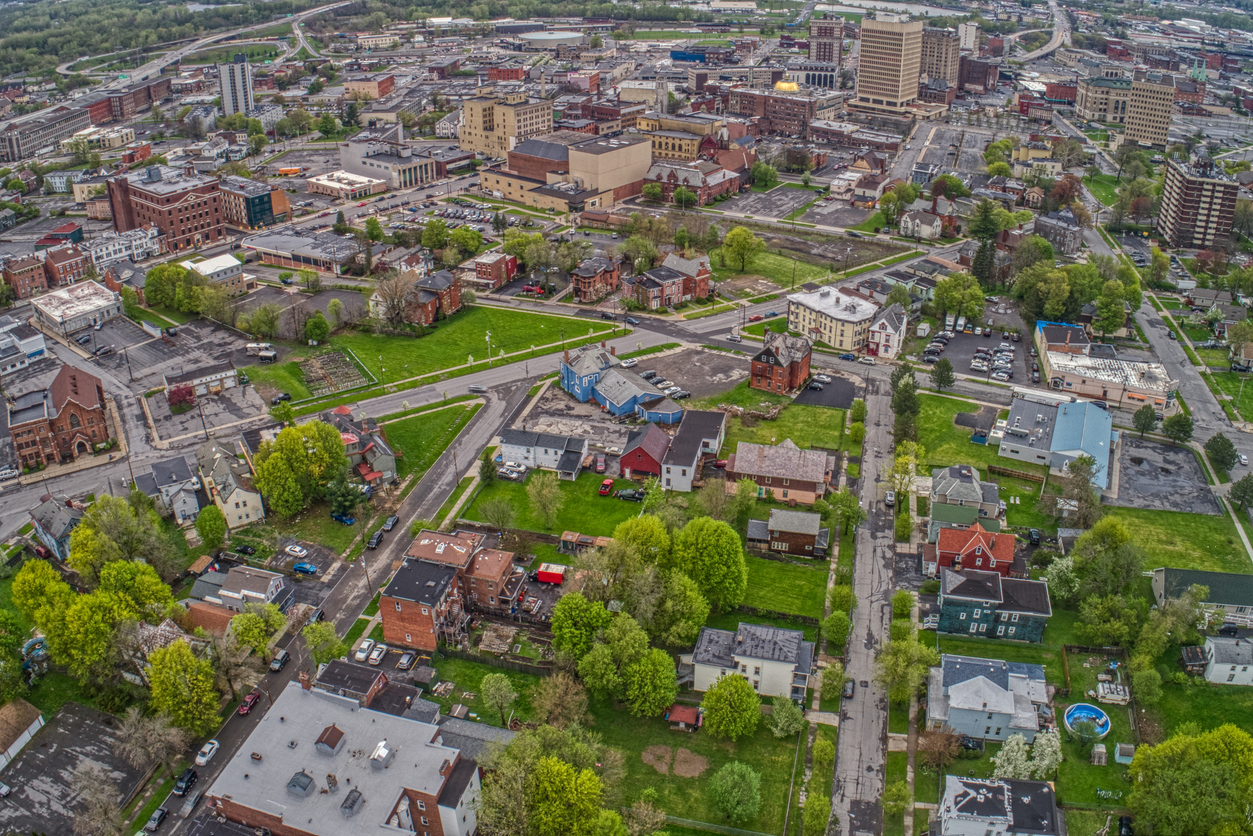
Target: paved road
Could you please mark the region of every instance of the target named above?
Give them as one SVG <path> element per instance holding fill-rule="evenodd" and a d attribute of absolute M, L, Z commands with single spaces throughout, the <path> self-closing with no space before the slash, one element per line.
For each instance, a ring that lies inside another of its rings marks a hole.
<path fill-rule="evenodd" d="M 1050 0 L 1049 5 L 1054 17 L 1053 36 L 1049 42 L 1039 49 L 1020 56 L 1018 60 L 1028 62 L 1047 56 L 1063 45 L 1070 42 L 1069 20 L 1064 10 L 1059 7 L 1057 0 Z"/>

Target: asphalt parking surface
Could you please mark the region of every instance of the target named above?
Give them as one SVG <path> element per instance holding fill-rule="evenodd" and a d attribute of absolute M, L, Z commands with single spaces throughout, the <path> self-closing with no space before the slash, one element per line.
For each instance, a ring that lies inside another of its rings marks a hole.
<path fill-rule="evenodd" d="M 1218 515 L 1222 512 L 1194 453 L 1188 448 L 1175 447 L 1148 440 L 1143 440 L 1130 433 L 1123 433 L 1118 456 L 1118 498 L 1105 498 L 1106 504 L 1166 511 L 1177 511 Z"/>
<path fill-rule="evenodd" d="M 1003 342 L 1008 342 L 1015 350 L 1013 362 L 1013 376 L 1010 383 L 1014 385 L 1030 385 L 1030 364 L 1036 360 L 1029 356 L 1030 346 L 1025 341 L 1016 343 L 1004 340 L 997 330 L 991 337 L 981 336 L 977 337 L 972 334 L 958 334 L 951 340 L 940 356 L 949 360 L 957 374 L 977 376 L 985 374 L 970 370 L 970 364 L 974 357 L 976 349 L 980 347 L 995 349 Z M 924 369 L 929 370 L 931 364 L 924 364 Z"/>
<path fill-rule="evenodd" d="M 827 407 L 831 408 L 846 409 L 850 408 L 857 395 L 857 387 L 852 381 L 842 377 L 834 377 L 832 382 L 819 384 L 823 387 L 821 391 L 808 388 L 802 389 L 794 399 L 795 404 Z"/>
<path fill-rule="evenodd" d="M 666 379 L 692 393 L 693 399 L 707 397 L 727 391 L 749 375 L 749 359 L 722 352 L 708 351 L 697 349 L 685 349 L 661 356 L 648 356 L 639 358 L 639 363 L 634 370 L 638 372 L 653 370 Z"/>
<path fill-rule="evenodd" d="M 818 197 L 818 193 L 810 190 L 780 186 L 769 192 L 752 192 L 734 197 L 721 206 L 727 211 L 737 212 L 763 218 L 781 218 Z"/>

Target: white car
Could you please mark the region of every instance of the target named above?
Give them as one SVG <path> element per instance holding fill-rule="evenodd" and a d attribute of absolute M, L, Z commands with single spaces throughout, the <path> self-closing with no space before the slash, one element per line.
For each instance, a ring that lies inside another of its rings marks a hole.
<path fill-rule="evenodd" d="M 196 766 L 206 766 L 219 749 L 220 745 L 218 741 L 214 739 L 207 742 L 200 750 L 195 759 Z"/>
<path fill-rule="evenodd" d="M 858 362 L 863 364 L 870 365 L 875 365 L 877 360 L 872 356 L 864 356 L 860 358 Z"/>
<path fill-rule="evenodd" d="M 1239 454 L 1239 461 L 1241 465 L 1248 465 L 1249 461 L 1248 462 L 1248 457 L 1244 454 Z"/>
<path fill-rule="evenodd" d="M 303 557 L 307 556 L 308 552 L 306 549 L 297 545 L 290 545 L 285 548 L 285 552 L 289 555 L 295 557 Z"/>
<path fill-rule="evenodd" d="M 671 386 L 664 390 L 663 395 L 670 396 L 681 390 L 682 387 L 675 385 Z"/>
<path fill-rule="evenodd" d="M 389 650 L 387 646 L 383 644 L 377 644 L 369 654 L 368 659 L 368 664 L 377 666 L 381 663 Z"/>
<path fill-rule="evenodd" d="M 355 662 L 365 662 L 369 656 L 375 645 L 375 640 L 367 638 L 359 646 L 354 655 Z"/>
<path fill-rule="evenodd" d="M 833 379 L 829 376 L 824 374 L 817 374 L 814 379 L 818 382 L 823 383 L 831 383 Z"/>
<path fill-rule="evenodd" d="M 626 368 L 631 368 L 635 367 L 638 363 L 638 359 L 634 358 L 630 358 L 622 361 L 621 363 L 621 367 Z"/>

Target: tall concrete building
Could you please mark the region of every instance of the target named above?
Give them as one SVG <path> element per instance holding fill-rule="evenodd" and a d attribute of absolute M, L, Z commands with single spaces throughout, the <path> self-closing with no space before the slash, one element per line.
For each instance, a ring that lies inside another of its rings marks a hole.
<path fill-rule="evenodd" d="M 478 95 L 464 102 L 464 115 L 459 139 L 461 148 L 490 157 L 504 157 L 517 145 L 528 138 L 551 133 L 553 129 L 552 103 L 548 100 L 531 98 L 522 93 L 512 93 L 504 96 L 496 95 L 491 87 L 479 88 Z"/>
<path fill-rule="evenodd" d="M 1165 148 L 1175 97 L 1174 79 L 1168 75 L 1153 78 L 1138 72 L 1130 85 L 1126 124 L 1126 141 L 1161 148 Z"/>
<path fill-rule="evenodd" d="M 1222 166 L 1203 155 L 1187 162 L 1172 160 L 1167 163 L 1157 226 L 1173 247 L 1192 248 L 1208 247 L 1230 237 L 1239 185 L 1227 175 Z"/>
<path fill-rule="evenodd" d="M 244 53 L 237 53 L 232 63 L 217 65 L 219 76 L 219 88 L 223 115 L 228 116 L 238 113 L 247 113 L 253 109 L 255 105 L 253 94 L 253 80 L 252 69 Z"/>
<path fill-rule="evenodd" d="M 962 22 L 958 27 L 960 49 L 966 51 L 973 51 L 977 49 L 979 28 L 978 24 L 974 22 Z"/>
<path fill-rule="evenodd" d="M 811 20 L 809 36 L 809 51 L 808 56 L 811 60 L 827 63 L 839 64 L 841 59 L 844 22 L 842 17 L 823 17 L 825 18 Z"/>
<path fill-rule="evenodd" d="M 852 106 L 859 111 L 889 115 L 903 115 L 908 112 L 908 106 L 917 101 L 921 62 L 923 21 L 910 21 L 907 16 L 880 12 L 875 19 L 864 18 L 861 25 L 860 53 L 856 93 Z"/>
<path fill-rule="evenodd" d="M 1131 82 L 1123 78 L 1090 77 L 1079 80 L 1076 91 L 1075 111 L 1077 116 L 1082 119 L 1111 123 L 1126 123 Z"/>
<path fill-rule="evenodd" d="M 960 45 L 960 38 L 956 30 L 925 27 L 922 34 L 921 47 L 921 72 L 930 80 L 942 79 L 952 85 L 956 85 L 959 73 Z"/>

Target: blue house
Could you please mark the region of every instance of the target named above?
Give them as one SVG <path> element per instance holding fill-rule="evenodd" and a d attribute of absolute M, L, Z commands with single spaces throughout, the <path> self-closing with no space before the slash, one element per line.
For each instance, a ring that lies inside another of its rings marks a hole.
<path fill-rule="evenodd" d="M 940 666 L 931 668 L 927 696 L 927 720 L 929 729 L 936 730 L 948 725 L 959 734 L 981 739 L 1002 741 L 1012 734 L 1021 734 L 1030 744 L 1041 727 L 1041 715 L 1049 712 L 1044 668 L 1040 665 L 944 654 Z"/>
<path fill-rule="evenodd" d="M 49 497 L 30 512 L 36 536 L 59 560 L 64 561 L 68 559 L 70 551 L 69 544 L 71 531 L 79 524 L 83 516 L 83 510 L 72 505 L 66 497 L 57 498 Z"/>
<path fill-rule="evenodd" d="M 682 417 L 682 408 L 667 397 L 655 386 L 630 370 L 621 368 L 621 361 L 602 345 L 588 345 L 566 352 L 560 365 L 560 380 L 562 388 L 581 402 L 595 401 L 607 412 L 615 416 L 634 416 L 651 422 L 667 424 L 678 423 Z"/>
<path fill-rule="evenodd" d="M 998 573 L 970 569 L 960 571 L 941 569 L 940 611 L 938 628 L 941 632 L 1035 642 L 1041 642 L 1051 609 L 1046 583 L 1034 580 L 1003 577 Z"/>

